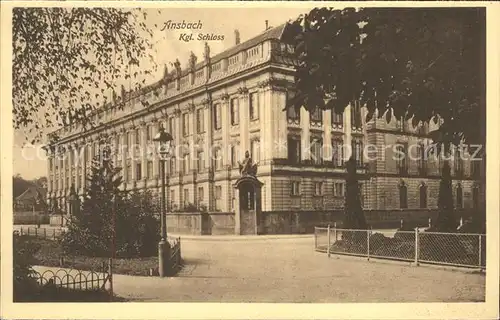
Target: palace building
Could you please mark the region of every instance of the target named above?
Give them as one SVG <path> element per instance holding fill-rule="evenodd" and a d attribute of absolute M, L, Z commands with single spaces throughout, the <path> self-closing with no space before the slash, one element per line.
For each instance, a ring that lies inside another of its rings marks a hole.
<path fill-rule="evenodd" d="M 162 124 L 174 139 L 175 151 L 167 162 L 167 195 L 169 212 L 194 207 L 212 212 L 235 212 L 235 182 L 240 176 L 238 164 L 247 150 L 258 165 L 257 178 L 262 182 L 261 207 L 263 212 L 300 211 L 324 211 L 341 209 L 344 204 L 345 180 L 346 171 L 343 164 L 350 151 L 341 152 L 341 146 L 349 146 L 358 165 L 362 203 L 365 210 L 414 211 L 436 209 L 442 160 L 401 158 L 396 160 L 394 154 L 426 154 L 425 149 L 430 143 L 428 133 L 436 128 L 433 122 L 413 128 L 411 122 L 394 119 L 389 123 L 376 117 L 366 123 L 364 108 L 358 105 L 348 106 L 342 115 L 329 110 L 310 113 L 302 107 L 298 113 L 293 109 L 284 110 L 287 100 L 293 93 L 294 72 L 291 47 L 280 41 L 287 24 L 269 29 L 242 43 L 236 30 L 234 47 L 213 56 L 207 43 L 201 60 L 192 54 L 185 68 L 177 61 L 172 72 L 166 70 L 163 79 L 140 90 L 116 94 L 111 104 L 97 110 L 92 117 L 97 126 L 85 132 L 80 124 L 74 123 L 54 132 L 60 139 L 56 142 L 65 157 L 51 153 L 48 162 L 48 201 L 64 209 L 72 184 L 79 195 L 83 194 L 91 161 L 100 149 L 102 136 L 111 140 L 113 164 L 122 168 L 124 182 L 122 188 L 129 190 L 150 190 L 159 194 L 161 185 L 159 159 L 148 152 L 134 154 L 125 148 L 138 145 L 144 150 L 151 150 L 152 139 Z M 477 208 L 484 200 L 484 184 L 479 183 L 483 170 L 480 162 L 454 157 L 451 161 L 456 208 Z"/>

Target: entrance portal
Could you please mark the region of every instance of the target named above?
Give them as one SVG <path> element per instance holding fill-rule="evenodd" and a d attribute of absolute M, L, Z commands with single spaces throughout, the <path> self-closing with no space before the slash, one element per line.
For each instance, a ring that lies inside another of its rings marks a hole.
<path fill-rule="evenodd" d="M 235 233 L 241 235 L 252 235 L 259 234 L 261 229 L 260 217 L 261 215 L 261 188 L 263 184 L 253 176 L 244 176 L 237 181 L 234 186 L 237 190 L 236 195 L 235 220 Z"/>

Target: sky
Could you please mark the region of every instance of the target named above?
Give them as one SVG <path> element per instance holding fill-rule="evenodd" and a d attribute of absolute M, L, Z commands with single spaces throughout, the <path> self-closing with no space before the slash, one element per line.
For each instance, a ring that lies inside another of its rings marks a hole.
<path fill-rule="evenodd" d="M 148 9 L 148 26 L 153 30 L 154 58 L 159 69 L 150 77 L 146 79 L 146 83 L 152 83 L 160 79 L 163 73 L 163 65 L 174 61 L 178 58 L 183 68 L 187 65 L 188 57 L 191 50 L 198 58 L 198 62 L 202 59 L 205 41 L 193 41 L 187 42 L 179 40 L 180 34 L 186 32 L 192 32 L 185 30 L 161 30 L 169 19 L 175 22 L 196 22 L 201 21 L 202 26 L 201 30 L 192 30 L 196 37 L 196 33 L 223 35 L 224 41 L 209 41 L 211 57 L 233 46 L 235 42 L 234 30 L 239 29 L 241 43 L 265 31 L 265 20 L 269 21 L 269 26 L 277 26 L 310 10 L 312 8 L 292 8 L 288 7 L 272 8 L 247 8 L 174 8 Z M 26 179 L 32 179 L 47 175 L 47 165 L 44 152 L 40 149 L 41 145 L 26 145 L 26 134 L 24 130 L 15 130 L 14 135 L 13 160 L 13 174 L 19 174 Z M 122 80 L 115 83 L 118 89 L 123 83 L 127 89 L 130 85 L 129 80 Z M 151 68 L 151 64 L 147 61 L 143 61 L 140 68 Z M 55 128 L 47 128 L 45 133 L 53 131 Z M 169 70 L 174 69 L 169 66 Z"/>

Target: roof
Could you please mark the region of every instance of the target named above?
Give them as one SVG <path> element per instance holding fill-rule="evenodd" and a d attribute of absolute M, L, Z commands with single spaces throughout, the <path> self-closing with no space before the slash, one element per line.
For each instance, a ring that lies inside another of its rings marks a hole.
<path fill-rule="evenodd" d="M 42 188 L 40 188 L 36 186 L 32 186 L 28 188 L 21 194 L 22 195 L 17 196 L 15 200 L 18 201 L 27 201 L 27 200 L 31 201 L 35 199 L 40 196 L 41 196 L 44 201 L 46 197 L 46 190 Z"/>

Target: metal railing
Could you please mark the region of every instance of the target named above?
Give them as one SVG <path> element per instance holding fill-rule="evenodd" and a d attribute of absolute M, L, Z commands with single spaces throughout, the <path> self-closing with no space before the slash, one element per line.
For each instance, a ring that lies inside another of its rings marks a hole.
<path fill-rule="evenodd" d="M 52 286 L 78 290 L 102 290 L 106 289 L 106 284 L 112 281 L 112 275 L 111 260 L 106 269 L 95 271 L 89 271 L 70 269 L 49 270 L 39 273 L 41 272 L 34 271 L 33 276 L 39 285 L 44 286 Z"/>
<path fill-rule="evenodd" d="M 179 237 L 172 240 L 169 240 L 171 248 L 171 268 L 172 276 L 175 276 L 182 268 L 181 246 L 181 242 L 180 237 Z"/>
<path fill-rule="evenodd" d="M 485 269 L 486 263 L 486 234 L 456 233 L 422 232 L 418 228 L 412 231 L 363 230 L 315 227 L 315 251 L 333 254 L 359 256 L 370 258 L 386 259 L 412 262 L 416 265 L 421 264 L 434 264 Z"/>

